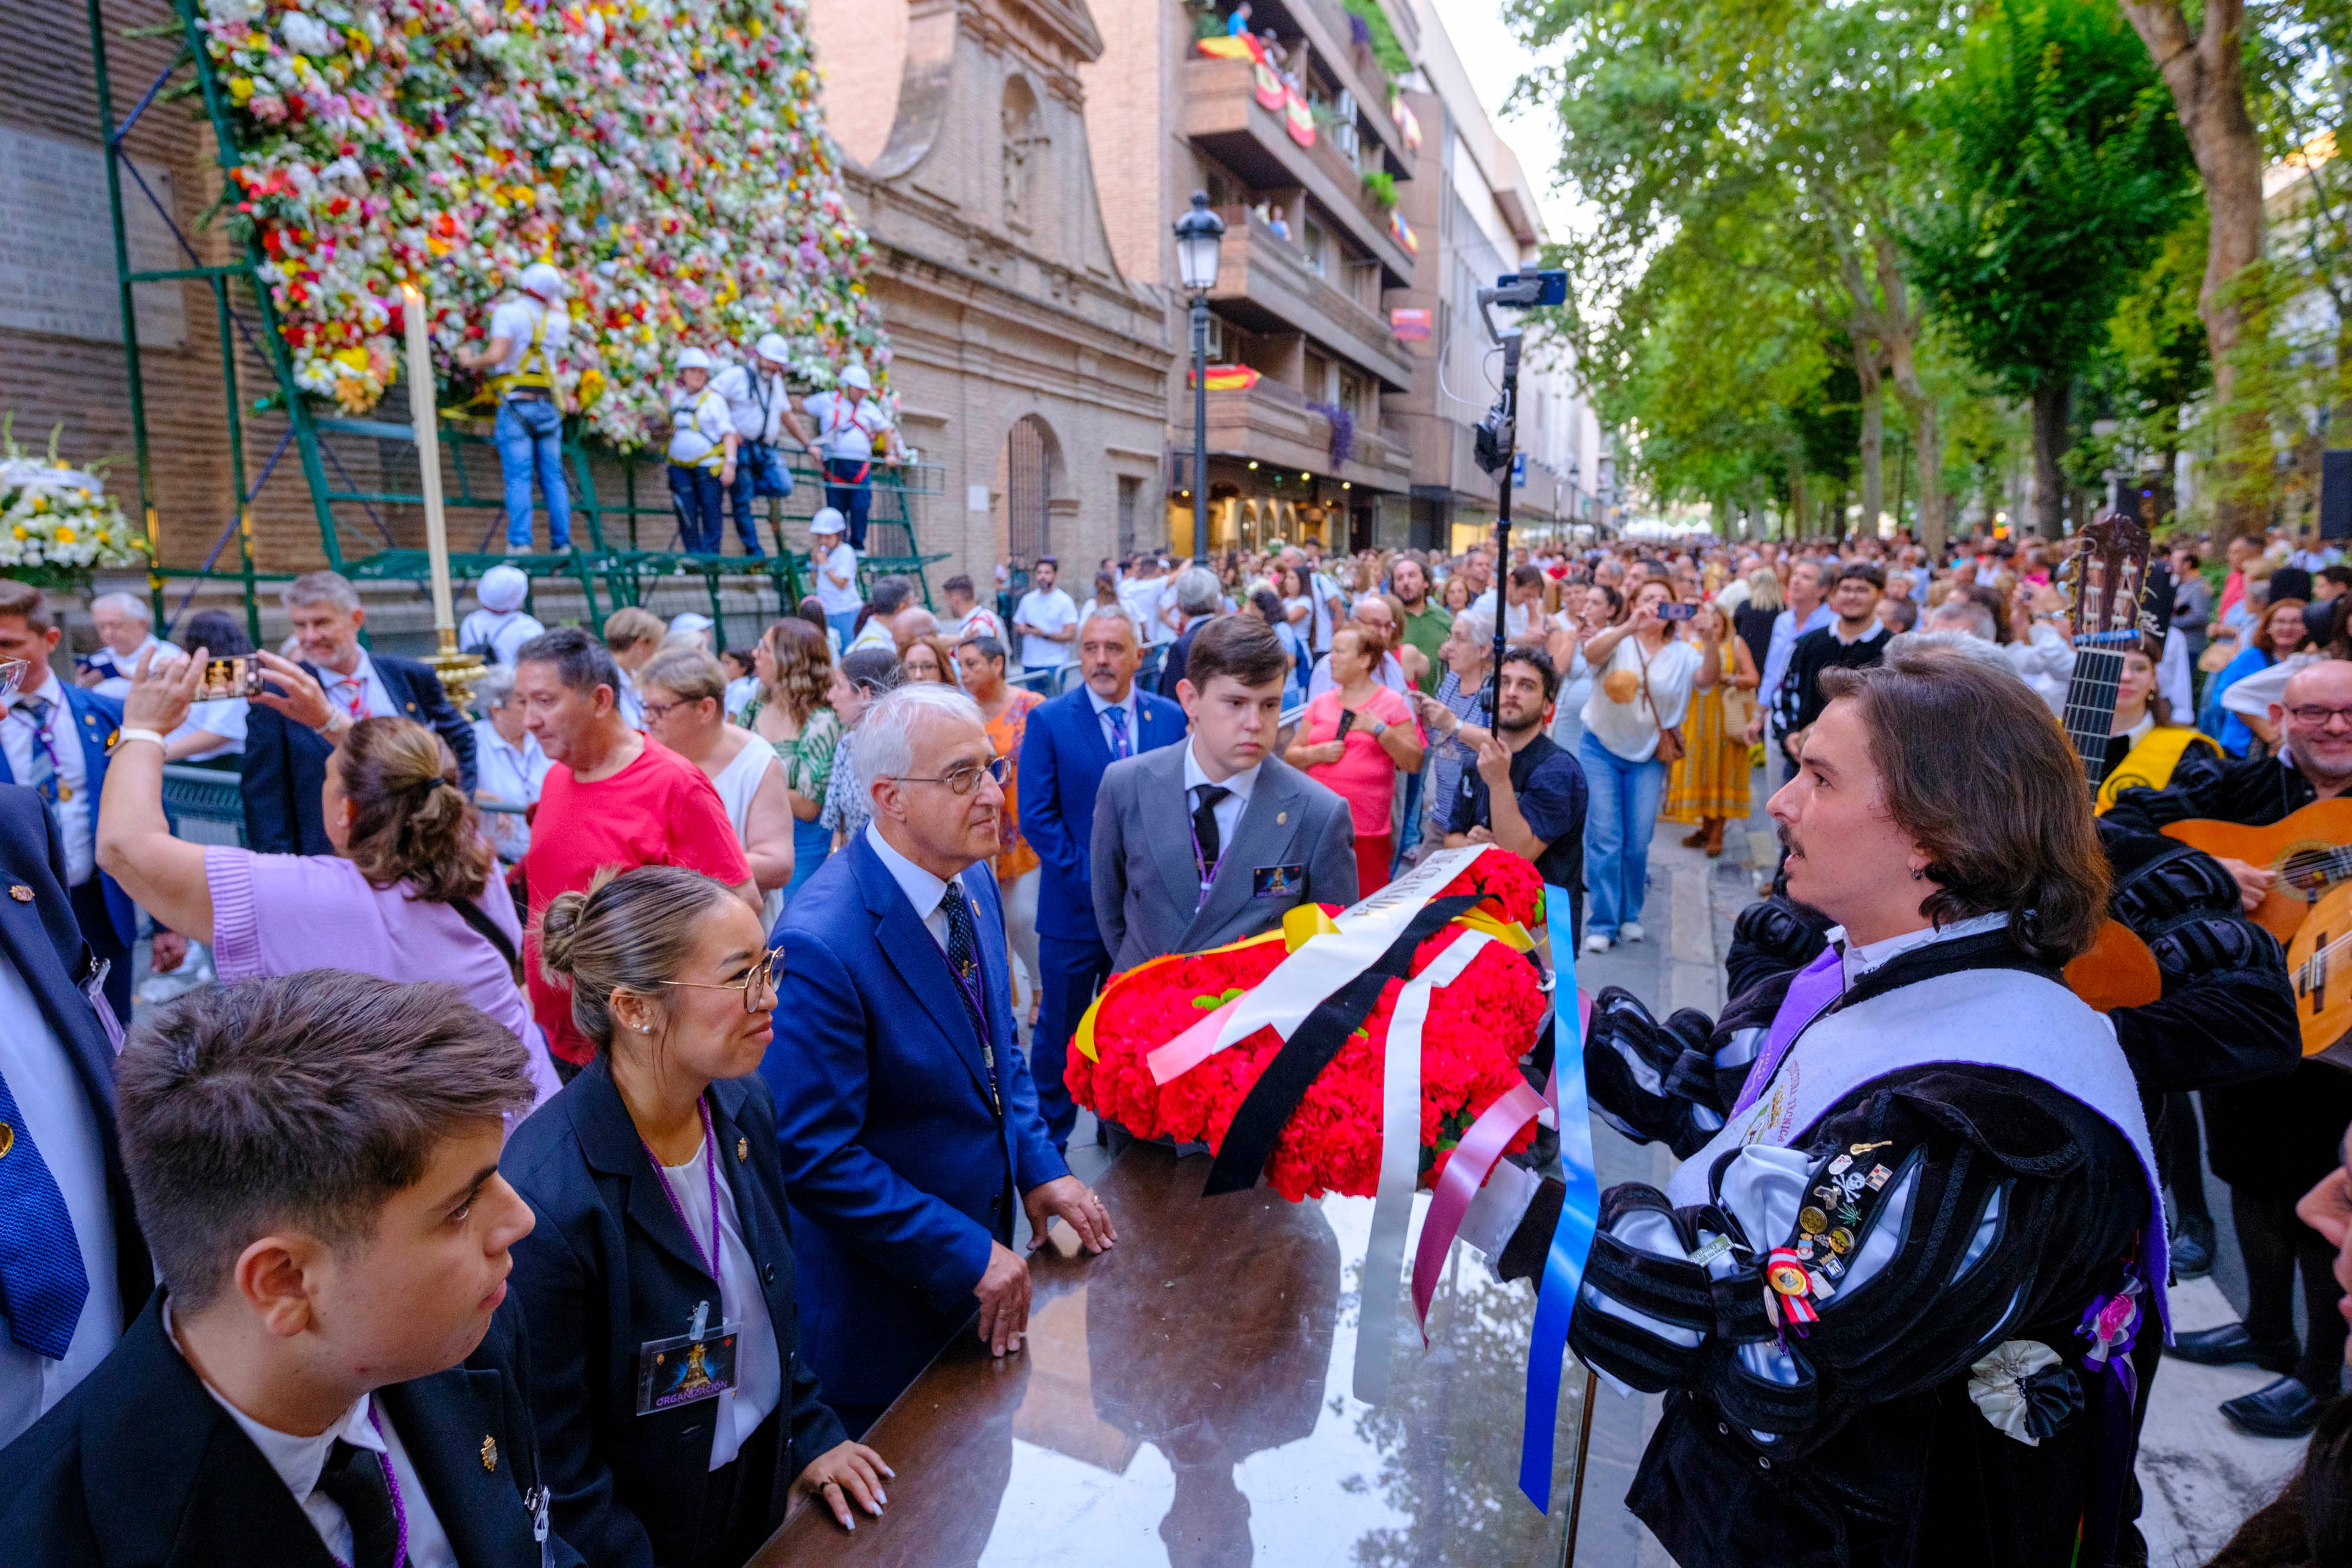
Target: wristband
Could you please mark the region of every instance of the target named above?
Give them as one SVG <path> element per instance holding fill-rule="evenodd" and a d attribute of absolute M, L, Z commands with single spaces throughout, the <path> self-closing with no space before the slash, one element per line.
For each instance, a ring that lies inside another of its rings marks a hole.
<path fill-rule="evenodd" d="M 152 729 L 142 727 L 121 727 L 116 731 L 113 749 L 118 749 L 124 744 L 135 741 L 151 741 L 161 748 L 168 748 L 167 737 Z"/>

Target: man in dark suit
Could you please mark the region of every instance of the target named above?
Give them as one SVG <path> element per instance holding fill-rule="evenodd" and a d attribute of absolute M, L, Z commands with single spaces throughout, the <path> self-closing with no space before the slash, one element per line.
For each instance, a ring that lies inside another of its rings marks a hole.
<path fill-rule="evenodd" d="M 1108 1214 L 1051 1145 L 1014 1031 L 1001 905 L 988 860 L 998 849 L 1003 763 L 995 757 L 975 704 L 950 687 L 919 684 L 887 695 L 860 722 L 857 764 L 873 802 L 873 821 L 795 894 L 780 925 L 779 1017 L 791 1019 L 791 1046 L 770 1051 L 761 1069 L 774 1091 L 783 1175 L 791 1202 L 803 1350 L 852 1437 L 861 1434 L 978 1309 L 978 1337 L 998 1355 L 1019 1350 L 1030 1301 L 1027 1262 L 1011 1249 L 1014 1197 L 1027 1211 L 1034 1246 L 1057 1215 L 1096 1252 L 1115 1239 Z"/>
<path fill-rule="evenodd" d="M 131 950 L 136 936 L 137 911 L 127 894 L 96 866 L 96 820 L 111 745 L 121 720 L 121 701 L 61 681 L 49 662 L 62 634 L 37 588 L 0 578 L 0 662 L 23 660 L 26 668 L 0 702 L 0 782 L 33 788 L 59 826 L 69 902 L 84 941 L 106 968 L 102 990 L 118 1020 L 128 1020 L 131 1005 Z"/>
<path fill-rule="evenodd" d="M 1041 1013 L 1032 1043 L 1032 1068 L 1048 1134 L 1056 1149 L 1065 1149 L 1077 1113 L 1064 1080 L 1068 1040 L 1111 965 L 1094 912 L 1090 858 L 1097 795 L 1104 771 L 1116 761 L 1174 745 L 1184 737 L 1185 718 L 1178 704 L 1139 689 L 1134 678 L 1141 659 L 1142 633 L 1124 607 L 1089 604 L 1077 632 L 1081 685 L 1032 711 L 1020 751 L 1021 827 L 1045 868 L 1038 900 Z"/>
<path fill-rule="evenodd" d="M 1273 754 L 1286 674 L 1284 651 L 1273 630 L 1254 618 L 1234 616 L 1210 622 L 1196 640 L 1180 692 L 1193 731 L 1185 745 L 1116 765 L 1104 774 L 1090 855 L 1093 903 L 1118 971 L 1167 953 L 1201 951 L 1268 929 L 1300 904 L 1353 904 L 1359 896 L 1353 825 L 1346 800 Z"/>
<path fill-rule="evenodd" d="M 446 987 L 397 985 L 351 972 L 314 971 L 198 991 L 134 1033 L 119 1063 L 123 1157 L 163 1282 L 103 1364 L 0 1456 L 0 1535 L 16 1559 L 53 1568 L 247 1564 L 524 1568 L 581 1560 L 550 1534 L 530 1417 L 521 1312 L 504 1302 L 511 1245 L 532 1227 L 531 1212 L 497 1174 L 504 1113 L 529 1108 L 532 1098 L 521 1044 Z"/>
<path fill-rule="evenodd" d="M 341 731 L 363 717 L 401 716 L 426 725 L 441 735 L 458 761 L 463 787 L 470 793 L 476 782 L 475 740 L 471 725 L 449 702 L 436 675 L 422 662 L 373 653 L 358 641 L 365 612 L 350 580 L 333 571 L 300 575 L 287 586 L 284 597 L 307 672 L 320 682 L 334 712 L 328 725 L 316 730 L 293 723 L 264 702 L 256 701 L 248 716 L 242 787 L 247 847 L 257 852 L 321 855 L 334 852 L 325 831 L 320 794 L 328 758 Z"/>
<path fill-rule="evenodd" d="M 9 1158 L 25 1163 L 17 1183 L 0 1191 L 0 1231 L 51 1244 L 0 1265 L 0 1446 L 13 1440 L 103 1360 L 151 1291 L 152 1276 L 120 1158 L 115 1128 L 113 1040 L 89 988 L 95 965 L 68 900 L 63 845 L 55 819 L 32 788 L 0 785 L 0 1120 L 7 1130 Z"/>

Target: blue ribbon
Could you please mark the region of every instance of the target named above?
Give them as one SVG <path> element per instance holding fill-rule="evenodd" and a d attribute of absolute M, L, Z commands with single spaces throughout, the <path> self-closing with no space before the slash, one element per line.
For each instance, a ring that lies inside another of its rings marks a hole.
<path fill-rule="evenodd" d="M 1524 1417 L 1520 1484 L 1522 1491 L 1540 1512 L 1549 1513 L 1559 1388 L 1570 1326 L 1597 1225 L 1599 1193 L 1592 1145 L 1575 971 L 1575 936 L 1569 913 L 1572 906 L 1568 892 L 1547 884 L 1546 907 L 1554 972 L 1555 1058 L 1550 1097 L 1559 1135 L 1559 1155 L 1566 1185 L 1565 1199 L 1549 1246 L 1531 1335 Z"/>

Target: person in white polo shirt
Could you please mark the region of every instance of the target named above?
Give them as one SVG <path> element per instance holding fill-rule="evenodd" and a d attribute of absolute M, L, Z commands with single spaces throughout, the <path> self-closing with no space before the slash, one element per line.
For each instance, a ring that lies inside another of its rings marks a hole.
<path fill-rule="evenodd" d="M 872 393 L 872 380 L 865 367 L 851 364 L 839 373 L 836 389 L 809 396 L 804 404 L 816 431 L 815 445 L 824 461 L 827 505 L 845 514 L 850 548 L 864 552 L 872 493 L 872 472 L 877 444 L 894 463 L 907 460 L 894 423 Z"/>
<path fill-rule="evenodd" d="M 752 515 L 752 497 L 789 497 L 794 482 L 777 444 L 787 434 L 804 449 L 813 445 L 810 434 L 793 410 L 785 378 L 790 351 L 783 337 L 772 332 L 761 337 L 750 363 L 730 365 L 719 371 L 710 384 L 726 401 L 739 441 L 736 480 L 728 486 L 735 525 L 746 558 L 761 558 L 763 554 Z"/>
<path fill-rule="evenodd" d="M 1076 632 L 1078 610 L 1069 595 L 1055 585 L 1059 566 L 1055 557 L 1042 556 L 1032 569 L 1032 587 L 1016 606 L 1013 629 L 1022 638 L 1022 659 L 1025 673 L 1059 669 L 1069 662 Z"/>
<path fill-rule="evenodd" d="M 815 592 L 838 643 L 845 649 L 853 635 L 863 599 L 858 584 L 856 553 L 845 540 L 845 520 L 840 510 L 829 506 L 818 510 L 811 521 L 811 564 L 815 581 Z"/>
<path fill-rule="evenodd" d="M 736 478 L 739 439 L 726 400 L 711 385 L 712 361 L 703 350 L 688 347 L 677 356 L 679 386 L 669 398 L 672 434 L 668 448 L 668 479 L 679 521 L 684 550 L 690 554 L 719 554 L 723 539 L 725 490 Z"/>
<path fill-rule="evenodd" d="M 492 315 L 488 341 L 478 349 L 462 345 L 452 352 L 456 362 L 464 369 L 490 371 L 488 389 L 499 402 L 493 435 L 503 477 L 509 554 L 528 553 L 531 547 L 531 486 L 536 475 L 548 515 L 551 548 L 559 553 L 570 549 L 570 507 L 560 442 L 565 401 L 554 367 L 568 340 L 568 317 L 560 303 L 565 291 L 563 275 L 553 266 L 541 261 L 522 269 L 520 296 L 499 305 Z"/>

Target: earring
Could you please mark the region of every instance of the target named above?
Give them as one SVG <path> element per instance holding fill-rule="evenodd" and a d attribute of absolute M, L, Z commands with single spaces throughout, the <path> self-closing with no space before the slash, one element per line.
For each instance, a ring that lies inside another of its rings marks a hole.
<path fill-rule="evenodd" d="M 639 1033 L 650 1033 L 650 1026 L 641 1024 L 637 1026 Z"/>

